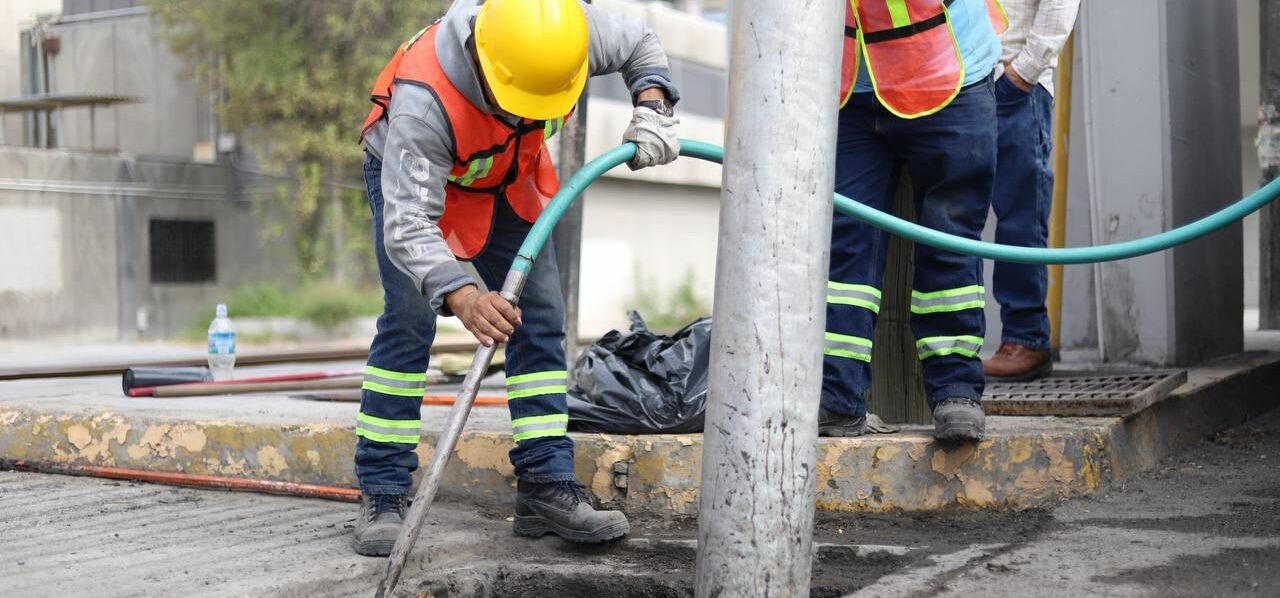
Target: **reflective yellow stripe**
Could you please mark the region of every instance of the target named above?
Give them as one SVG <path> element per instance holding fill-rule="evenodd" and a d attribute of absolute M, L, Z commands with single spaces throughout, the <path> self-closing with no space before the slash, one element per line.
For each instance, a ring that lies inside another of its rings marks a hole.
<path fill-rule="evenodd" d="M 568 375 L 567 371 L 545 371 L 508 377 L 506 383 L 508 387 L 515 385 L 529 382 L 549 380 L 567 379 Z"/>
<path fill-rule="evenodd" d="M 370 365 L 366 365 L 363 373 L 370 374 L 389 379 L 396 380 L 414 382 L 423 382 L 427 379 L 425 372 L 421 373 L 415 373 L 397 372 L 383 369 Z"/>
<path fill-rule="evenodd" d="M 826 303 L 840 305 L 849 305 L 864 308 L 878 314 L 880 309 L 880 306 L 872 302 L 862 299 L 850 297 L 844 297 L 828 295 Z"/>
<path fill-rule="evenodd" d="M 562 422 L 567 423 L 568 419 L 568 414 L 552 414 L 548 415 L 534 416 L 519 418 L 512 421 L 512 427 L 520 427 L 524 425 L 557 422 Z"/>
<path fill-rule="evenodd" d="M 823 334 L 825 340 L 854 345 L 861 346 L 869 348 L 873 346 L 873 341 L 866 338 L 827 332 Z"/>
<path fill-rule="evenodd" d="M 552 414 L 519 418 L 512 421 L 513 433 L 513 440 L 517 442 L 535 438 L 567 435 L 568 414 Z"/>
<path fill-rule="evenodd" d="M 396 420 L 381 418 L 361 412 L 357 414 L 356 428 L 355 432 L 357 436 L 380 442 L 411 444 L 418 444 L 421 428 L 421 419 L 405 420 Z"/>
<path fill-rule="evenodd" d="M 493 162 L 493 157 L 488 157 L 480 160 L 480 165 L 473 179 L 479 179 L 488 176 L 492 168 Z"/>
<path fill-rule="evenodd" d="M 903 27 L 911 24 L 911 18 L 905 0 L 886 0 L 887 9 L 890 15 L 892 23 L 895 28 L 899 27 Z"/>
<path fill-rule="evenodd" d="M 917 341 L 918 356 L 921 361 L 934 356 L 957 355 L 972 358 L 977 358 L 983 342 L 981 337 L 965 335 L 957 336 L 940 336 L 923 338 Z"/>
<path fill-rule="evenodd" d="M 828 281 L 828 289 L 839 290 L 856 291 L 872 295 L 877 298 L 882 298 L 882 294 L 880 290 L 873 286 L 861 284 L 855 284 L 841 283 L 832 281 Z"/>
<path fill-rule="evenodd" d="M 421 419 L 409 420 L 393 420 L 375 417 L 362 412 L 357 414 L 357 421 L 367 423 L 386 428 L 408 429 L 421 430 Z"/>
<path fill-rule="evenodd" d="M 563 394 L 567 392 L 567 385 L 557 385 L 555 386 L 548 386 L 511 391 L 507 391 L 507 399 L 512 400 L 536 396 L 555 394 Z"/>
<path fill-rule="evenodd" d="M 552 429 L 536 430 L 528 432 L 513 434 L 513 441 L 518 443 L 527 440 L 538 438 L 546 437 L 567 436 L 567 428 L 560 428 L 558 429 Z"/>
<path fill-rule="evenodd" d="M 449 175 L 448 179 L 461 185 L 467 186 L 474 182 L 478 176 L 484 176 L 477 173 L 485 164 L 486 159 L 489 165 L 493 164 L 491 158 L 473 160 L 468 163 L 467 170 L 461 175 Z M 486 166 L 486 173 L 488 168 Z"/>
<path fill-rule="evenodd" d="M 418 435 L 411 435 L 389 434 L 375 432 L 363 429 L 356 428 L 356 436 L 363 437 L 378 442 L 412 444 L 417 444 L 419 440 Z"/>
<path fill-rule="evenodd" d="M 421 398 L 425 391 L 421 388 L 399 388 L 373 382 L 367 380 L 362 383 L 362 389 L 395 396 L 412 397 Z"/>
<path fill-rule="evenodd" d="M 975 300 L 971 301 L 953 304 L 939 305 L 927 307 L 918 307 L 914 305 L 910 308 L 913 314 L 926 314 L 952 312 L 961 311 L 971 309 L 981 309 L 985 308 L 985 300 Z"/>
<path fill-rule="evenodd" d="M 553 136 L 562 128 L 565 118 L 561 117 L 556 119 L 546 121 L 544 125 L 544 140 L 548 139 Z"/>
<path fill-rule="evenodd" d="M 913 290 L 912 295 L 913 299 L 922 300 L 926 300 L 951 297 L 974 294 L 984 294 L 985 290 L 983 286 L 979 285 L 972 285 L 968 286 L 929 292 L 921 292 Z"/>
<path fill-rule="evenodd" d="M 870 363 L 872 358 L 870 354 L 842 349 L 824 348 L 823 355 L 851 359 Z"/>
<path fill-rule="evenodd" d="M 867 362 L 871 362 L 871 348 L 874 344 L 870 339 L 828 332 L 824 336 L 824 355 L 844 358 Z M 866 348 L 865 352 L 859 348 Z"/>
<path fill-rule="evenodd" d="M 972 309 L 980 309 L 985 307 L 985 288 L 979 285 L 971 285 L 965 287 L 929 292 L 912 291 L 911 310 L 912 314 L 925 314 L 954 312 Z"/>
<path fill-rule="evenodd" d="M 828 292 L 826 299 L 828 304 L 839 305 L 849 305 L 864 308 L 878 314 L 880 309 L 879 303 L 882 297 L 880 290 L 872 286 L 859 284 L 851 284 L 828 281 Z"/>
<path fill-rule="evenodd" d="M 512 400 L 536 396 L 556 394 L 564 394 L 567 390 L 567 381 L 568 375 L 567 371 L 544 371 L 507 377 L 507 399 Z"/>

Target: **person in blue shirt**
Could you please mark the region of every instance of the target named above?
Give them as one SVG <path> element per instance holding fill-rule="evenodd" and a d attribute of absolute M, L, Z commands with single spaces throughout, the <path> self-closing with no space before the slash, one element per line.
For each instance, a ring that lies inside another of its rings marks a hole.
<path fill-rule="evenodd" d="M 835 191 L 883 211 L 890 211 L 903 167 L 910 174 L 919 224 L 945 232 L 977 240 L 984 226 L 994 185 L 996 161 L 996 104 L 992 75 L 1002 49 L 996 32 L 1005 26 L 1003 11 L 995 0 L 853 0 L 848 10 L 837 145 Z M 910 316 L 937 440 L 974 441 L 982 439 L 986 422 L 980 404 L 984 380 L 979 354 L 984 333 L 982 263 L 978 259 L 917 244 Z M 828 436 L 860 436 L 865 430 L 875 321 L 879 311 L 888 242 L 887 234 L 849 216 L 836 214 L 833 219 L 820 432 Z"/>

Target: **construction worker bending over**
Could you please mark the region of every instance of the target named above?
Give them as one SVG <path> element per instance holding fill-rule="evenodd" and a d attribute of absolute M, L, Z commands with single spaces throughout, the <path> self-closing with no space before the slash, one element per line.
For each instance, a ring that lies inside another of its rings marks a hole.
<path fill-rule="evenodd" d="M 638 144 L 633 169 L 671 162 L 679 153 L 672 106 L 679 96 L 670 79 L 668 60 L 655 35 L 643 24 L 569 0 L 455 0 L 444 17 L 402 45 L 377 80 L 371 96 L 375 105 L 363 128 L 366 185 L 373 214 L 378 267 L 385 292 L 385 307 L 368 357 L 357 424 L 356 470 L 363 496 L 354 539 L 355 551 L 367 555 L 388 555 L 396 541 L 418 457 L 414 451 L 420 437 L 420 407 L 437 316 L 455 315 L 485 346 L 507 342 L 507 396 L 516 445 L 509 455 L 518 479 L 514 532 L 532 537 L 552 533 L 575 542 L 601 542 L 626 535 L 630 526 L 621 512 L 595 510 L 574 475 L 573 441 L 567 437 L 566 372 L 563 325 L 564 309 L 553 245 L 548 243 L 531 271 L 518 308 L 491 291 L 482 293 L 458 261 L 470 261 L 489 289 L 499 289 L 523 239 L 558 185 L 544 141 L 556 132 L 573 110 L 588 76 L 621 72 L 637 105 L 623 139 Z"/>
<path fill-rule="evenodd" d="M 889 212 L 903 165 L 909 170 L 920 225 L 971 239 L 979 238 L 988 213 L 996 166 L 996 104 L 991 76 L 1002 50 L 996 34 L 1006 26 L 1004 13 L 996 0 L 851 0 L 847 9 L 837 146 L 835 188 L 839 194 Z M 941 440 L 979 440 L 985 428 L 980 402 L 985 380 L 978 356 L 984 333 L 982 266 L 980 259 L 916 244 L 911 319 L 927 397 L 935 422 L 935 437 Z M 836 213 L 833 221 L 820 432 L 830 436 L 858 436 L 865 430 L 866 401 L 871 385 L 871 359 L 875 320 L 879 311 L 888 241 L 887 234 L 853 218 Z"/>

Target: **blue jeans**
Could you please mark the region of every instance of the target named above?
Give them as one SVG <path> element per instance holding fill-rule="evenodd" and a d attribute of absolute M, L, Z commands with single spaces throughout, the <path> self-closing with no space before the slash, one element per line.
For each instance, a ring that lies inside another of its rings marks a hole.
<path fill-rule="evenodd" d="M 1037 83 L 1030 92 L 1024 92 L 1002 77 L 995 85 L 998 119 L 998 142 L 997 183 L 992 199 L 993 209 L 997 219 L 996 242 L 1015 246 L 1046 247 L 1048 238 L 1048 224 L 1053 192 L 1053 174 L 1051 169 L 1053 96 Z M 1038 350 L 1049 350 L 1050 328 L 1045 304 L 1048 280 L 1046 266 L 996 261 L 993 272 L 993 294 L 1001 306 L 1002 342 L 1014 343 Z"/>
<path fill-rule="evenodd" d="M 368 154 L 363 170 L 373 219 L 374 246 L 384 293 L 384 313 L 380 316 L 368 359 L 357 426 L 356 474 L 364 495 L 406 494 L 419 461 L 415 450 L 421 429 L 420 412 L 430 349 L 436 333 L 436 316 L 423 294 L 389 259 L 383 246 L 383 198 L 381 188 L 381 161 Z M 508 454 L 518 477 L 531 482 L 574 481 L 573 441 L 566 435 L 568 412 L 564 393 L 567 379 L 563 342 L 564 307 L 553 245 L 549 241 L 533 267 L 520 300 L 523 323 L 511 337 L 506 350 L 508 401 L 516 445 Z M 471 262 L 489 289 L 499 289 L 531 225 L 518 217 L 506 202 L 498 199 L 488 246 Z"/>
<path fill-rule="evenodd" d="M 962 89 L 952 103 L 936 114 L 909 120 L 894 116 L 870 93 L 855 93 L 839 114 L 835 186 L 837 192 L 883 211 L 890 211 L 902 168 L 909 168 L 920 225 L 971 239 L 978 239 L 985 224 L 995 175 L 996 151 L 996 100 L 990 78 Z M 978 355 L 985 330 L 982 262 L 977 258 L 915 245 L 911 324 L 922 366 L 926 394 L 931 408 L 949 397 L 980 401 L 985 380 Z M 867 394 L 871 387 L 871 357 L 875 323 L 879 310 L 889 235 L 856 219 L 836 213 L 833 219 L 822 398 L 824 408 L 847 415 L 865 415 Z"/>

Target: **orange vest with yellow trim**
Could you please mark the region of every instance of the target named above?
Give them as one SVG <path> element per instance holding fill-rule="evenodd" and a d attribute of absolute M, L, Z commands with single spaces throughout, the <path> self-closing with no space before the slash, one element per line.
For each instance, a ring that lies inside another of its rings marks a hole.
<path fill-rule="evenodd" d="M 563 124 L 565 117 L 550 121 L 523 120 L 513 126 L 473 105 L 449 80 L 438 60 L 435 47 L 437 25 L 431 25 L 401 46 L 377 79 L 370 95 L 374 105 L 363 126 L 361 136 L 386 115 L 395 85 L 417 85 L 430 91 L 441 107 L 454 138 L 454 161 L 445 188 L 444 213 L 437 224 L 452 252 L 460 259 L 472 259 L 485 248 L 489 240 L 496 200 L 506 201 L 521 219 L 533 223 L 559 187 L 554 167 L 544 143 Z"/>
<path fill-rule="evenodd" d="M 892 113 L 903 118 L 915 118 L 935 113 L 946 107 L 958 93 L 965 77 L 963 57 L 952 28 L 949 7 L 955 0 L 850 0 L 846 9 L 845 30 L 839 98 L 841 107 L 849 100 L 857 81 L 860 54 L 865 55 L 869 76 L 878 99 Z M 1008 27 L 1007 17 L 998 0 L 984 0 L 988 15 L 997 34 L 1003 33 Z"/>

